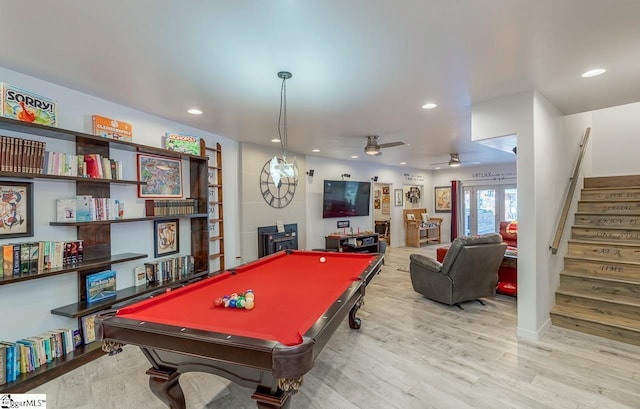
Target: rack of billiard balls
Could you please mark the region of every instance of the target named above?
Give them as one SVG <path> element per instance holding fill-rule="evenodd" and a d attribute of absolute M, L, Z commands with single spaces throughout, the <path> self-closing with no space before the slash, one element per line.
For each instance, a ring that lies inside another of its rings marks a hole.
<path fill-rule="evenodd" d="M 242 293 L 233 293 L 230 295 L 224 295 L 223 297 L 219 297 L 214 300 L 214 307 L 220 307 L 228 308 L 243 309 L 250 310 L 254 308 L 255 304 L 255 296 L 253 290 L 249 289 Z"/>

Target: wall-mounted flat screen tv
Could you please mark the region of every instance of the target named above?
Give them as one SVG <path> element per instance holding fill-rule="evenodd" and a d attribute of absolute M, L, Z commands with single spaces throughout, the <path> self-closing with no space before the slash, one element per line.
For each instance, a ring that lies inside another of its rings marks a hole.
<path fill-rule="evenodd" d="M 338 180 L 325 180 L 323 194 L 323 218 L 333 218 L 344 217 L 365 216 L 369 216 L 370 200 L 370 192 L 371 186 L 370 182 L 362 182 Z"/>

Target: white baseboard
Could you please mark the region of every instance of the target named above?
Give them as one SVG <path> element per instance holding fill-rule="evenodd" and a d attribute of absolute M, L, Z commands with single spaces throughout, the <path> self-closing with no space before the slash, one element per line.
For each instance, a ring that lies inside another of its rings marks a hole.
<path fill-rule="evenodd" d="M 536 331 L 531 331 L 523 329 L 519 327 L 517 328 L 516 333 L 517 337 L 521 338 L 524 340 L 535 342 L 538 342 L 550 327 L 552 324 L 549 317 L 542 326 Z"/>

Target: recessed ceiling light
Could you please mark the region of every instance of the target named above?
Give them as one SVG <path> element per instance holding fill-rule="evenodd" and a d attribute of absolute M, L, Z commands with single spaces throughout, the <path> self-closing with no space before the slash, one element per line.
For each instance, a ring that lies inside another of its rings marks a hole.
<path fill-rule="evenodd" d="M 270 142 L 277 143 L 281 142 L 281 140 L 277 138 L 274 138 L 270 140 L 272 141 Z"/>
<path fill-rule="evenodd" d="M 583 79 L 584 78 L 588 78 L 598 76 L 605 73 L 606 71 L 606 69 L 599 68 L 597 69 L 593 69 L 586 72 L 582 74 Z"/>
<path fill-rule="evenodd" d="M 352 155 L 351 157 L 352 159 L 356 159 L 360 157 L 357 155 Z"/>
<path fill-rule="evenodd" d="M 427 103 L 422 106 L 423 109 L 432 109 L 437 107 L 437 104 L 433 103 Z"/>
<path fill-rule="evenodd" d="M 193 108 L 186 111 L 190 114 L 195 115 L 201 115 L 203 112 L 201 110 L 194 108 Z"/>
<path fill-rule="evenodd" d="M 406 165 L 406 162 L 400 162 L 400 165 Z"/>
<path fill-rule="evenodd" d="M 438 166 L 439 167 L 435 167 L 436 170 L 438 170 L 442 168 Z"/>
<path fill-rule="evenodd" d="M 316 152 L 316 153 L 321 151 L 319 150 L 321 149 L 312 149 L 312 152 Z"/>

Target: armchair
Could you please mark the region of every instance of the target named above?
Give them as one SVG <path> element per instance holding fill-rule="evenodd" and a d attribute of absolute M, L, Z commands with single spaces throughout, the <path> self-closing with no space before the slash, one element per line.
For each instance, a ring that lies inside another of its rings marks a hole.
<path fill-rule="evenodd" d="M 428 298 L 439 302 L 460 307 L 459 303 L 484 297 L 492 297 L 496 295 L 496 286 L 498 279 L 498 270 L 502 262 L 507 245 L 503 243 L 500 235 L 495 233 L 482 236 L 465 236 L 455 239 L 448 250 L 442 263 L 428 257 L 417 254 L 410 254 L 410 276 L 414 290 Z"/>

